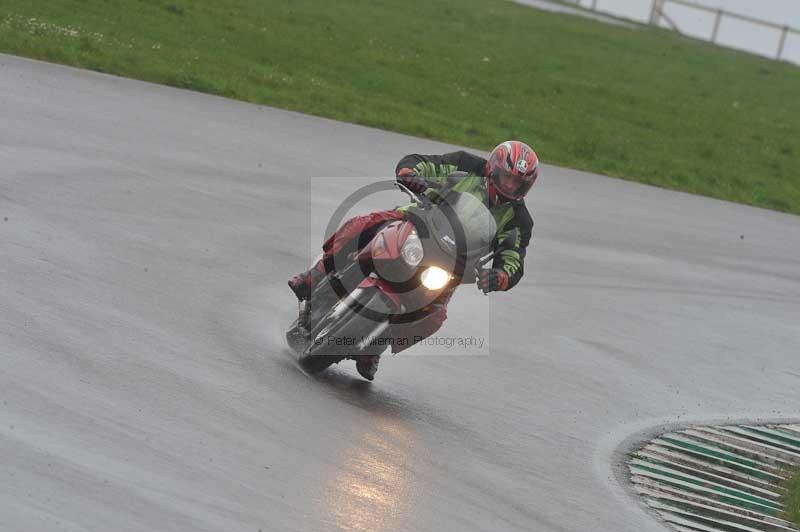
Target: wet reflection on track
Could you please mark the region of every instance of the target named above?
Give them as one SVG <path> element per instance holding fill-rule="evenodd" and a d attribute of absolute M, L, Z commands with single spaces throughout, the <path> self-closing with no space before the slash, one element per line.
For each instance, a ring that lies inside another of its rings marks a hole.
<path fill-rule="evenodd" d="M 369 422 L 353 433 L 347 445 L 341 449 L 336 459 L 338 466 L 337 473 L 328 480 L 324 489 L 321 512 L 335 529 L 379 532 L 405 529 L 404 522 L 409 515 L 412 473 L 409 467 L 413 453 L 418 452 L 416 436 L 408 421 L 388 407 L 382 394 L 373 392 L 368 383 L 329 373 L 325 383 L 339 389 L 335 392 L 342 399 L 368 410 Z"/>

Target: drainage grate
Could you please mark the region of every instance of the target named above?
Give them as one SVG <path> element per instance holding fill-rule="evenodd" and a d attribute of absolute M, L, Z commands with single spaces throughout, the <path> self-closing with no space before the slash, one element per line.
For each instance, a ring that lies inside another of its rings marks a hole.
<path fill-rule="evenodd" d="M 781 518 L 783 507 L 779 500 L 783 490 L 782 485 L 791 469 L 800 465 L 800 425 L 754 425 L 697 427 L 662 435 L 633 454 L 628 463 L 634 488 L 644 499 L 647 504 L 675 529 L 681 532 L 737 532 L 798 531 L 792 524 Z"/>

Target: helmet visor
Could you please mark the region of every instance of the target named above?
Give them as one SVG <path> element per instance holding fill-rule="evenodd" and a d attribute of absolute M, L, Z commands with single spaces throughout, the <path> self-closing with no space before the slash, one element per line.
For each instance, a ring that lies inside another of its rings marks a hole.
<path fill-rule="evenodd" d="M 494 182 L 499 193 L 507 198 L 514 200 L 518 200 L 524 197 L 531 188 L 538 174 L 538 170 L 524 176 L 517 175 L 502 169 L 495 170 Z"/>

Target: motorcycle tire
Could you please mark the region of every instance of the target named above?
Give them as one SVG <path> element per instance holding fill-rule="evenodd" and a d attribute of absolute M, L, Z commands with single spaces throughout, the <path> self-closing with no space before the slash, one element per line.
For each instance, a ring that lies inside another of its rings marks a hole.
<path fill-rule="evenodd" d="M 323 333 L 323 341 L 312 341 L 299 358 L 299 362 L 308 373 L 317 373 L 346 358 L 363 354 L 354 345 L 352 351 L 346 350 L 347 343 L 344 339 L 355 339 L 364 337 L 375 329 L 378 325 L 374 319 L 374 312 L 383 315 L 388 322 L 392 309 L 385 295 L 376 288 L 371 287 L 360 290 L 355 301 L 361 305 L 351 305 L 337 316 L 334 308 L 323 318 L 315 328 L 311 336 L 316 339 Z M 370 318 L 352 308 L 361 306 L 371 309 Z M 343 339 L 340 343 L 330 341 L 325 338 Z"/>

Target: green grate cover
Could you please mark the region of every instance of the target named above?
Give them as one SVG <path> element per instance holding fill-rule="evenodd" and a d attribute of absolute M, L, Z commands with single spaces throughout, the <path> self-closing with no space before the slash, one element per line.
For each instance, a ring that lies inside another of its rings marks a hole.
<path fill-rule="evenodd" d="M 798 531 L 792 524 L 781 518 L 783 507 L 780 501 L 784 483 L 791 470 L 800 467 L 800 425 L 759 425 L 698 427 L 667 433 L 653 440 L 631 455 L 628 464 L 634 489 L 650 507 L 673 528 L 681 532 L 737 532 Z"/>

